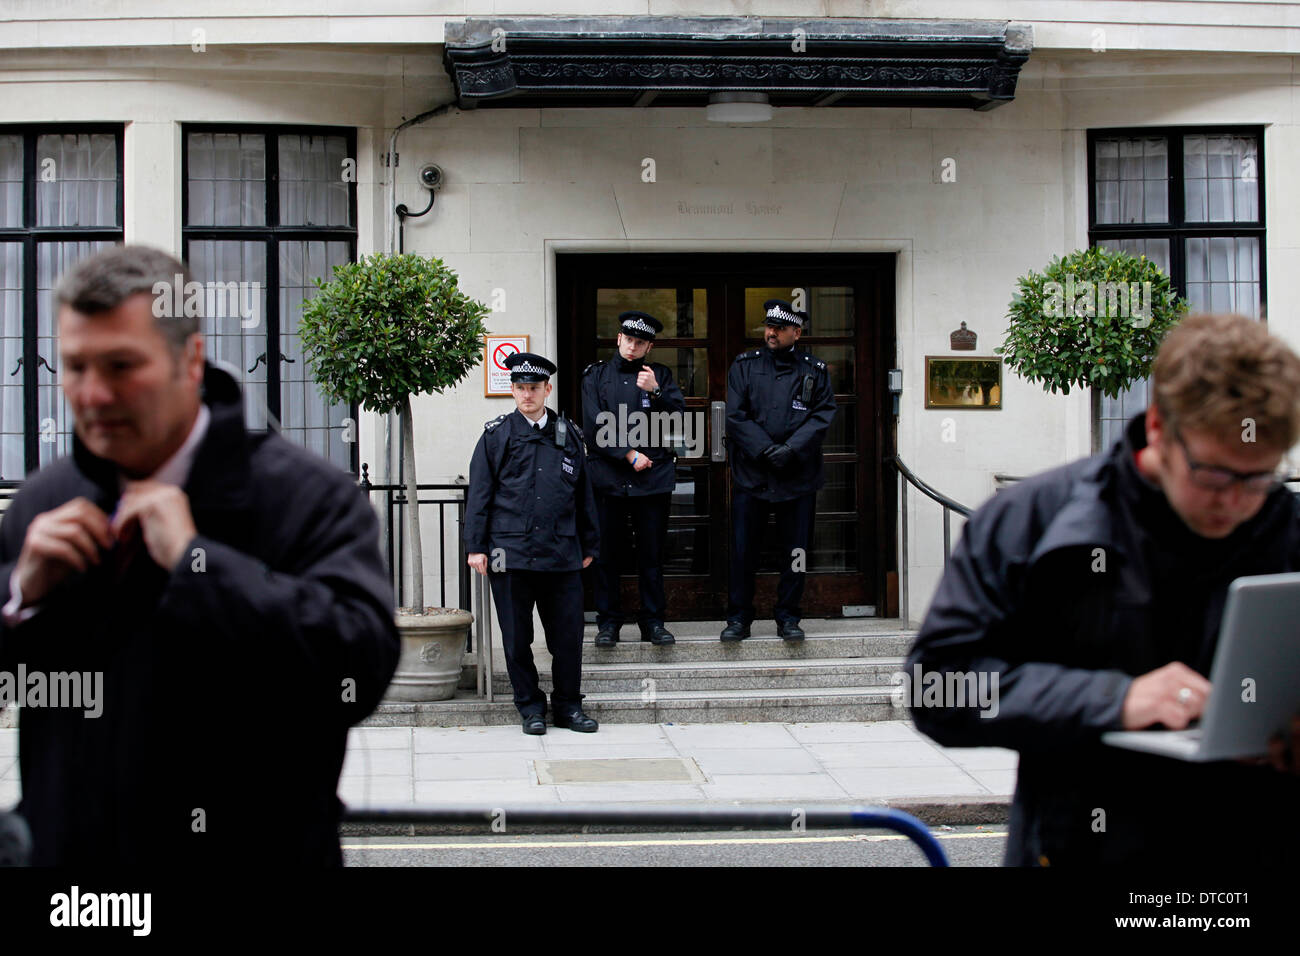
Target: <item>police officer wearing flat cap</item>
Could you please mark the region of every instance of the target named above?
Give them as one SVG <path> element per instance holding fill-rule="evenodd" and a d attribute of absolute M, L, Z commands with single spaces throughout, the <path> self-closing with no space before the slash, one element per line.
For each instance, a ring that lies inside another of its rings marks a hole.
<path fill-rule="evenodd" d="M 676 642 L 664 625 L 666 613 L 662 563 L 666 540 L 671 493 L 675 483 L 675 452 L 663 441 L 666 429 L 649 427 L 654 413 L 684 413 L 686 402 L 667 365 L 645 361 L 663 324 L 646 312 L 628 311 L 619 315 L 618 357 L 587 366 L 582 377 L 583 418 L 589 442 L 591 478 L 599 509 L 602 553 L 595 565 L 594 593 L 597 613 L 596 647 L 615 647 L 623 620 L 618 555 L 629 521 L 633 529 L 641 606 L 638 617 L 641 639 L 660 646 Z"/>
<path fill-rule="evenodd" d="M 556 365 L 539 355 L 520 351 L 506 359 L 516 411 L 488 422 L 472 456 L 463 533 L 470 566 L 489 579 L 502 631 L 507 668 L 525 734 L 545 734 L 546 695 L 541 690 L 531 648 L 533 609 L 536 604 L 553 664 L 552 712 L 555 726 L 595 733 L 599 724 L 582 712 L 580 686 L 583 631 L 583 591 L 579 572 L 599 553 L 598 521 L 580 429 L 545 406 Z"/>
<path fill-rule="evenodd" d="M 769 511 L 775 514 L 781 568 L 774 615 L 782 640 L 803 641 L 800 606 L 818 488 L 823 487 L 822 442 L 837 409 L 825 362 L 795 347 L 809 319 L 805 313 L 795 311 L 787 301 L 773 299 L 764 303 L 766 347 L 745 351 L 732 362 L 727 381 L 727 442 L 733 485 L 732 530 L 727 623 L 720 640 L 737 641 L 749 636 L 754 610 L 755 574 Z"/>

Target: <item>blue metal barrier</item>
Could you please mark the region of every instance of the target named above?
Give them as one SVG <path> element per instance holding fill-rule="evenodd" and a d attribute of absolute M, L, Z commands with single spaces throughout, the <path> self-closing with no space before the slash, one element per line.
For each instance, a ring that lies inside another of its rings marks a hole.
<path fill-rule="evenodd" d="M 706 829 L 733 827 L 789 830 L 796 819 L 804 828 L 888 829 L 906 836 L 920 848 L 931 866 L 948 867 L 946 853 L 924 823 L 910 814 L 891 808 L 862 806 L 812 805 L 691 806 L 679 807 L 648 804 L 614 806 L 576 803 L 554 806 L 491 807 L 454 805 L 419 807 L 375 807 L 344 809 L 343 822 L 379 824 L 478 823 L 489 826 L 504 820 L 507 826 L 517 824 L 623 824 L 688 826 Z"/>

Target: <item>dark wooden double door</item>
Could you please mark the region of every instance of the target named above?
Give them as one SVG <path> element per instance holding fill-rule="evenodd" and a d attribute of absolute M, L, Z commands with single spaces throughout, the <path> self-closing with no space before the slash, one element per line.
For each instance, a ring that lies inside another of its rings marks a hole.
<path fill-rule="evenodd" d="M 844 613 L 892 615 L 890 579 L 895 568 L 895 493 L 882 468 L 883 457 L 892 453 L 893 433 L 885 371 L 894 365 L 893 256 L 874 254 L 781 255 L 575 254 L 557 257 L 557 298 L 561 369 L 560 409 L 581 421 L 581 372 L 590 362 L 614 356 L 619 313 L 632 308 L 648 312 L 665 323 L 649 359 L 668 365 L 682 389 L 696 430 L 686 456 L 678 458 L 665 565 L 669 620 L 720 620 L 725 616 L 731 523 L 731 483 L 728 465 L 713 435 L 723 416 L 714 403 L 726 403 L 726 374 L 735 356 L 747 348 L 763 347 L 763 302 L 774 297 L 792 301 L 810 314 L 810 325 L 798 344 L 828 363 L 838 408 L 823 447 L 827 485 L 819 492 L 803 607 L 805 617 L 837 617 Z M 774 535 L 769 533 L 759 571 L 756 603 L 760 618 L 770 616 L 778 573 Z M 624 547 L 624 610 L 638 607 L 633 555 Z"/>

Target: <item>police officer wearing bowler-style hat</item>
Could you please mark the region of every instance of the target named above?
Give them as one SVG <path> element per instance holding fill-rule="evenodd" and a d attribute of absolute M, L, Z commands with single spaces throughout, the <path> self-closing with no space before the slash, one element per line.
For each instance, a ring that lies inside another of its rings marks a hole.
<path fill-rule="evenodd" d="M 594 594 L 597 611 L 596 647 L 614 648 L 623 621 L 618 555 L 630 519 L 633 528 L 641 607 L 638 617 L 641 639 L 660 646 L 676 642 L 664 625 L 666 612 L 662 563 L 666 541 L 671 492 L 675 484 L 675 452 L 666 445 L 662 419 L 653 429 L 650 416 L 659 413 L 685 413 L 685 400 L 667 365 L 645 361 L 664 324 L 644 311 L 628 311 L 619 315 L 618 357 L 587 366 L 582 377 L 583 418 L 589 444 L 591 477 L 600 515 L 601 555 L 595 564 Z"/>
<path fill-rule="evenodd" d="M 766 348 L 746 350 L 733 361 L 727 380 L 727 444 L 733 482 L 732 532 L 727 623 L 720 640 L 737 641 L 749 636 L 754 610 L 755 575 L 768 513 L 775 512 L 781 568 L 774 615 L 781 639 L 800 642 L 805 636 L 798 623 L 817 492 L 824 484 L 821 444 L 837 409 L 825 362 L 794 347 L 809 320 L 807 314 L 795 311 L 789 302 L 773 299 L 764 303 Z"/>
<path fill-rule="evenodd" d="M 552 708 L 555 726 L 595 733 L 599 724 L 580 709 L 581 656 L 583 633 L 583 592 L 579 573 L 598 555 L 599 537 L 596 508 L 586 464 L 582 433 L 577 426 L 545 407 L 556 365 L 538 354 L 521 352 L 506 358 L 516 411 L 488 422 L 472 456 L 463 533 L 470 566 L 488 576 L 501 625 L 508 672 L 525 734 L 545 734 L 546 695 L 541 691 L 531 648 L 533 609 L 536 604 L 553 662 Z"/>

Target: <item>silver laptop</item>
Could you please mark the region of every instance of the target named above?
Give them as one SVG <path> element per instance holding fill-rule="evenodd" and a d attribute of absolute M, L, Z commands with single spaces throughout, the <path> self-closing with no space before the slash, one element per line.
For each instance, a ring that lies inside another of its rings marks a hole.
<path fill-rule="evenodd" d="M 1106 731 L 1100 739 L 1108 745 L 1200 762 L 1266 755 L 1270 736 L 1288 731 L 1292 717 L 1300 713 L 1300 572 L 1241 577 L 1231 582 L 1210 677 L 1212 688 L 1199 724 L 1183 730 Z"/>

